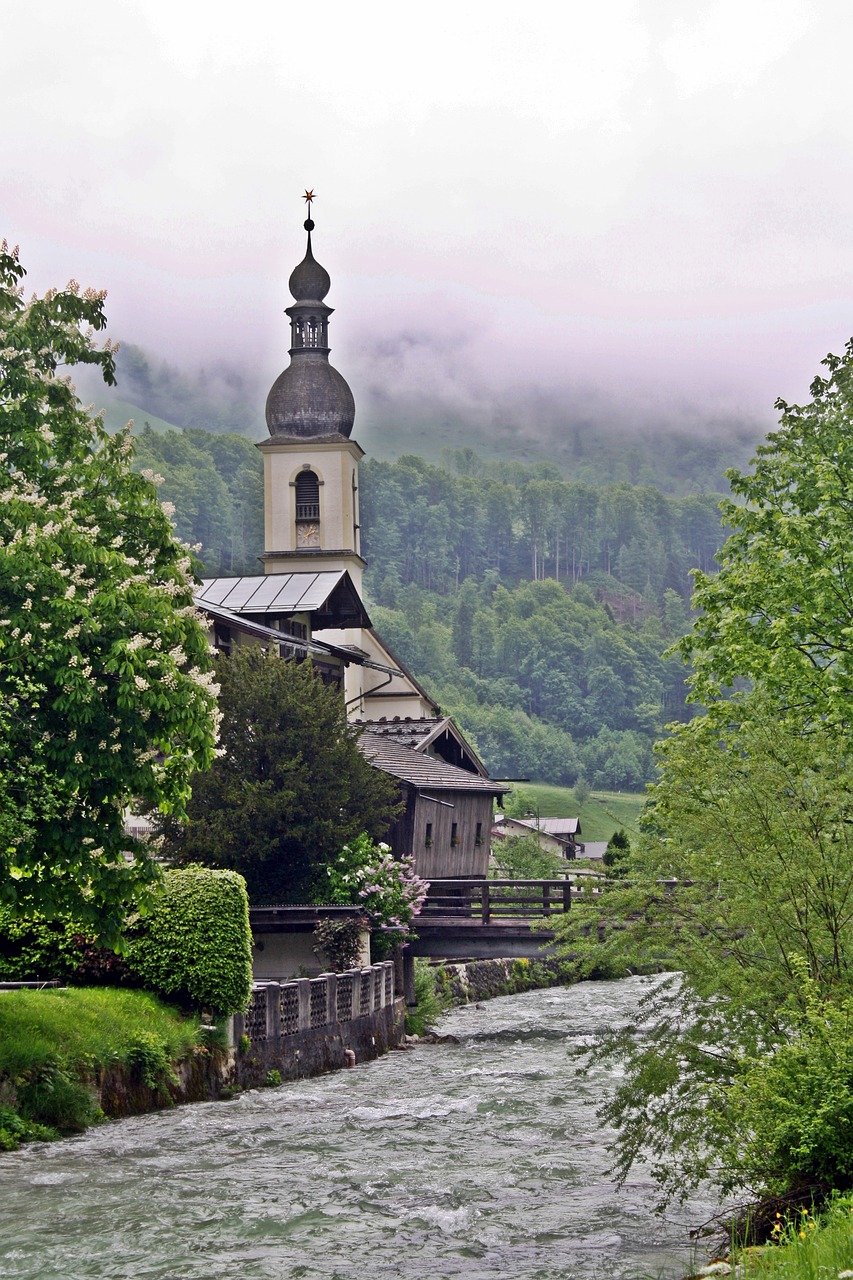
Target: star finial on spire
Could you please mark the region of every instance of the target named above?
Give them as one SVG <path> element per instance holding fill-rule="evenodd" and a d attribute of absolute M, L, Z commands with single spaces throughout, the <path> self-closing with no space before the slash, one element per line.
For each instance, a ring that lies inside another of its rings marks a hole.
<path fill-rule="evenodd" d="M 310 190 L 306 189 L 304 194 L 302 198 L 305 200 L 308 205 L 310 211 L 310 206 L 314 199 L 316 198 L 313 189 Z"/>

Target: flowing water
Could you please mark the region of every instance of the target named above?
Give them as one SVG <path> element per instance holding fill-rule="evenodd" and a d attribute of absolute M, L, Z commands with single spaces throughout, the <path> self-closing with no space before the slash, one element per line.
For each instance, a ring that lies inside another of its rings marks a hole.
<path fill-rule="evenodd" d="M 321 1078 L 111 1124 L 73 1139 L 0 1156 L 0 1277 L 18 1280 L 124 1280 L 383 1279 L 549 1280 L 559 1277 L 612 1277 L 685 1273 L 691 1263 L 687 1227 L 706 1218 L 714 1206 L 698 1200 L 662 1219 L 653 1214 L 654 1188 L 641 1173 L 618 1192 L 606 1175 L 608 1135 L 598 1129 L 594 1110 L 613 1083 L 612 1070 L 599 1068 L 579 1080 L 569 1049 L 599 1029 L 630 1020 L 646 979 L 629 979 L 528 993 L 456 1010 L 441 1025 L 461 1043 L 425 1046 Z"/>

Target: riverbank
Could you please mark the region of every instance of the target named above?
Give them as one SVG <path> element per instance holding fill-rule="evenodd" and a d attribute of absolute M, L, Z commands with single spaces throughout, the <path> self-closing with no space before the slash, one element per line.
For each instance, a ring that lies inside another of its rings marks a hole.
<path fill-rule="evenodd" d="M 0 1150 L 14 1150 L 22 1141 L 52 1139 L 80 1131 L 109 1117 L 133 1114 L 210 1096 L 227 1051 L 223 1034 L 214 1027 L 201 1026 L 199 1018 L 183 1016 L 148 993 L 124 989 L 90 988 L 4 991 L 0 997 Z"/>
<path fill-rule="evenodd" d="M 393 963 L 382 962 L 368 968 L 281 983 L 265 982 L 254 985 L 246 1012 L 219 1026 L 202 1023 L 198 1017 L 185 1016 L 146 992 L 113 988 L 18 989 L 0 992 L 0 1151 L 14 1151 L 22 1142 L 54 1139 L 81 1132 L 102 1121 L 171 1108 L 178 1104 L 230 1099 L 244 1090 L 274 1086 L 367 1062 L 403 1045 L 405 1002 L 395 994 Z"/>
<path fill-rule="evenodd" d="M 725 1280 L 728 1276 L 735 1280 L 813 1280 L 824 1275 L 829 1280 L 853 1280 L 853 1197 L 848 1194 L 840 1197 L 821 1213 L 814 1214 L 806 1208 L 786 1215 L 779 1213 L 771 1233 L 772 1243 L 735 1251 L 727 1258 L 714 1261 L 697 1271 L 687 1280 Z"/>

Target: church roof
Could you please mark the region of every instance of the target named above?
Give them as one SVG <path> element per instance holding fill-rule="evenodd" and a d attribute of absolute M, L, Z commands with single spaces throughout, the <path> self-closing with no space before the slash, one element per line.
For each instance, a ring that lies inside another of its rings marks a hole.
<path fill-rule="evenodd" d="M 311 613 L 313 629 L 354 626 L 370 626 L 370 620 L 352 581 L 345 570 L 287 573 L 204 579 L 194 595 L 202 608 L 207 603 L 222 607 L 236 614 L 259 617 Z"/>
<path fill-rule="evenodd" d="M 369 724 L 359 736 L 359 747 L 369 761 L 384 772 L 420 789 L 476 792 L 498 796 L 510 789 L 502 784 L 447 763 L 442 760 L 373 731 Z"/>

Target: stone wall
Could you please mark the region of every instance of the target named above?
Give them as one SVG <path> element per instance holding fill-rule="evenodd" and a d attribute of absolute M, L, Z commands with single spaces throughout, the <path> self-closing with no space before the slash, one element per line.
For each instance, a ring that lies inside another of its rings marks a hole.
<path fill-rule="evenodd" d="M 401 998 L 381 1009 L 345 1023 L 332 1023 L 322 1028 L 308 1029 L 280 1039 L 251 1043 L 236 1053 L 234 1065 L 234 1083 L 239 1088 L 259 1087 L 269 1082 L 269 1072 L 277 1071 L 282 1081 L 300 1079 L 372 1060 L 394 1048 L 402 1046 L 405 1038 L 404 1028 L 405 1004 Z"/>
<path fill-rule="evenodd" d="M 551 960 L 504 959 L 476 960 L 457 963 L 445 962 L 434 967 L 437 992 L 454 1005 L 476 1002 L 504 995 L 556 985 L 560 982 L 558 962 Z"/>
<path fill-rule="evenodd" d="M 181 1103 L 227 1098 L 239 1090 L 307 1077 L 369 1061 L 405 1043 L 405 1001 L 395 993 L 393 962 L 387 961 L 363 969 L 282 983 L 255 983 L 247 1013 L 231 1018 L 230 1050 L 198 1048 L 190 1060 L 174 1065 L 153 1087 L 145 1082 L 144 1073 L 116 1065 L 95 1074 L 91 1081 L 104 1114 L 111 1117 L 138 1114 Z"/>
<path fill-rule="evenodd" d="M 276 1071 L 283 1079 L 296 1079 L 347 1066 L 376 1057 L 404 1041 L 405 1002 L 396 996 L 394 962 L 387 961 L 361 969 L 288 982 L 256 982 L 246 1014 L 233 1020 L 233 1042 L 236 1046 L 235 1083 L 238 1087 L 251 1087 L 266 1083 L 269 1071 Z"/>

